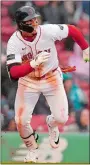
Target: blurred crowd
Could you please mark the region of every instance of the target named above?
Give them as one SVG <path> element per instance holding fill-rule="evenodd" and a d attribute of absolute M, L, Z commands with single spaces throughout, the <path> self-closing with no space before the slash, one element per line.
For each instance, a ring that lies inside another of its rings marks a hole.
<path fill-rule="evenodd" d="M 27 5 L 35 7 L 36 11 L 40 14 L 39 23 L 42 24 L 49 24 L 47 23 L 56 24 L 73 24 L 77 26 L 81 31 L 85 37 L 88 42 L 89 42 L 89 36 L 90 38 L 89 29 L 89 20 L 90 12 L 89 8 L 90 6 L 90 2 L 88 1 L 60 1 L 54 0 L 56 1 L 2 1 L 1 6 L 1 37 L 2 41 L 1 46 L 1 53 L 2 51 L 1 58 L 1 122 L 2 130 L 15 131 L 16 127 L 14 119 L 14 104 L 17 87 L 17 82 L 13 83 L 10 81 L 7 70 L 6 65 L 6 50 L 7 42 L 10 37 L 15 30 L 17 29 L 16 24 L 14 18 L 15 11 L 20 7 L 24 5 Z M 69 105 L 69 119 L 68 123 L 65 127 L 64 131 L 86 131 L 87 133 L 89 126 L 89 93 L 89 64 L 84 62 L 82 58 L 82 51 L 79 46 L 75 43 L 73 41 L 71 38 L 67 38 L 61 42 L 59 41 L 55 42 L 58 54 L 58 58 L 61 66 L 76 66 L 76 71 L 71 74 L 72 73 L 63 74 L 63 81 L 65 89 L 67 94 Z M 50 114 L 49 107 L 43 95 L 41 94 L 38 102 L 34 110 L 33 116 L 34 115 L 46 115 Z"/>

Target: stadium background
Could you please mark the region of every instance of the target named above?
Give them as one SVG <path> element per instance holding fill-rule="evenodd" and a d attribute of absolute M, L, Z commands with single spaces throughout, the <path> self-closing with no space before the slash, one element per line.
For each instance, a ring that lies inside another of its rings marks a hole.
<path fill-rule="evenodd" d="M 90 105 L 89 104 L 89 64 L 83 62 L 82 56 L 82 52 L 79 46 L 69 37 L 61 42 L 56 42 L 56 48 L 57 48 L 60 65 L 65 66 L 71 65 L 72 66 L 76 65 L 77 69 L 73 74 L 63 74 L 65 90 L 66 90 L 69 103 L 69 119 L 64 128 L 58 126 L 61 133 L 60 138 L 60 149 L 52 150 L 49 145 L 48 141 L 47 126 L 45 121 L 46 115 L 50 114 L 49 108 L 45 99 L 43 95 L 41 95 L 39 100 L 34 110 L 32 121 L 32 125 L 34 129 L 38 131 L 40 135 L 39 143 L 40 147 L 41 161 L 52 162 L 77 163 L 89 163 L 89 112 Z M 2 1 L 1 4 L 1 65 L 1 126 L 2 130 L 1 141 L 2 146 L 1 147 L 1 162 L 19 162 L 23 161 L 23 158 L 27 151 L 25 147 L 18 134 L 15 123 L 14 118 L 14 103 L 17 86 L 17 82 L 15 83 L 10 82 L 6 68 L 6 48 L 8 40 L 12 34 L 16 29 L 16 25 L 14 19 L 14 14 L 16 9 L 24 5 L 29 5 L 35 7 L 37 11 L 41 16 L 39 19 L 40 24 L 45 24 L 49 23 L 56 24 L 73 24 L 77 26 L 81 31 L 89 43 L 89 21 L 90 11 L 89 9 L 90 5 L 90 1 L 28 1 Z"/>

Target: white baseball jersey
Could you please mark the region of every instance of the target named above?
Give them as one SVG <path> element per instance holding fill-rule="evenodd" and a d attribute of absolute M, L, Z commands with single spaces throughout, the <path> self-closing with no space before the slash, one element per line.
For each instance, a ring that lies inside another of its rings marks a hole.
<path fill-rule="evenodd" d="M 49 62 L 47 62 L 41 66 L 37 68 L 33 72 L 29 74 L 22 78 L 26 79 L 30 78 L 31 75 L 33 75 L 37 77 L 40 77 L 44 75 L 50 71 L 58 67 L 59 64 L 58 63 L 57 51 L 55 45 L 55 41 L 58 40 L 60 41 L 68 36 L 68 26 L 64 24 L 63 25 L 49 24 L 45 24 L 47 25 L 42 25 L 38 26 L 37 31 L 37 35 L 35 39 L 31 42 L 27 41 L 22 37 L 20 32 L 18 31 L 14 32 L 14 33 L 9 40 L 7 46 L 7 65 L 14 63 L 24 63 L 28 61 L 30 61 L 35 58 L 37 54 L 43 51 L 49 52 L 50 53 L 50 57 L 48 61 Z M 22 79 L 21 77 L 20 79 Z"/>

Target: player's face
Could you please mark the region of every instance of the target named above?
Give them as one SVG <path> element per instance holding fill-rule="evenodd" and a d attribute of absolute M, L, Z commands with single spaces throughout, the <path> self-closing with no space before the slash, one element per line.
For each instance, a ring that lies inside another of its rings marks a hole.
<path fill-rule="evenodd" d="M 31 36 L 37 33 L 36 30 L 36 29 L 38 26 L 38 19 L 37 18 L 33 18 L 33 19 L 25 22 L 25 24 L 33 26 L 34 30 L 32 33 L 27 32 L 23 31 L 22 32 L 23 35 L 27 36 Z"/>
<path fill-rule="evenodd" d="M 32 20 L 26 21 L 26 24 L 32 25 L 36 31 L 37 25 L 38 27 L 38 22 L 37 18 L 33 18 Z"/>

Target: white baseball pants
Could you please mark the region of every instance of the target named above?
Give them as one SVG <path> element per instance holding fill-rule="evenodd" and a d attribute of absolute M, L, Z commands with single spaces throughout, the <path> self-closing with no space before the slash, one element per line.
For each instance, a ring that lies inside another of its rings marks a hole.
<path fill-rule="evenodd" d="M 30 127 L 30 123 L 32 116 L 33 111 L 36 104 L 39 98 L 41 92 L 42 92 L 46 99 L 50 107 L 51 113 L 54 118 L 54 119 L 56 122 L 64 124 L 68 119 L 68 103 L 65 91 L 64 89 L 62 75 L 61 77 L 60 72 L 58 69 L 54 72 L 53 72 L 51 76 L 46 79 L 46 78 L 43 79 L 38 81 L 29 79 L 30 80 L 26 80 L 23 78 L 18 82 L 18 86 L 15 103 L 15 119 L 19 133 L 20 133 L 21 137 L 27 137 L 34 132 L 31 126 Z"/>

